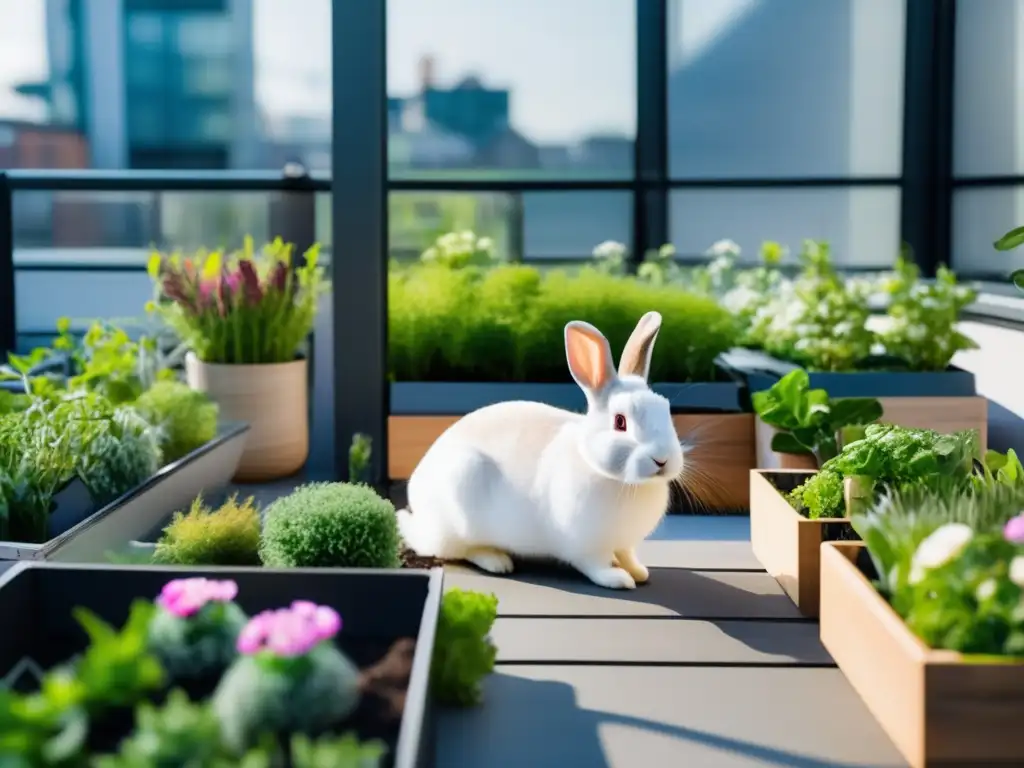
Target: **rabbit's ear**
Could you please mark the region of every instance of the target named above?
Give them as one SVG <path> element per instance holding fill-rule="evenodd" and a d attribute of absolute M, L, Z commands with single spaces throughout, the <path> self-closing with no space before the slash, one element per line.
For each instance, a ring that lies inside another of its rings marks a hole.
<path fill-rule="evenodd" d="M 632 375 L 641 376 L 646 380 L 649 374 L 654 344 L 662 324 L 662 316 L 656 310 L 647 313 L 641 318 L 626 344 L 620 358 L 618 372 L 620 376 Z"/>
<path fill-rule="evenodd" d="M 598 329 L 588 323 L 580 321 L 572 321 L 565 326 L 565 342 L 567 362 L 571 373 L 576 382 L 585 390 L 596 393 L 602 390 L 615 378 L 614 365 L 608 341 Z"/>

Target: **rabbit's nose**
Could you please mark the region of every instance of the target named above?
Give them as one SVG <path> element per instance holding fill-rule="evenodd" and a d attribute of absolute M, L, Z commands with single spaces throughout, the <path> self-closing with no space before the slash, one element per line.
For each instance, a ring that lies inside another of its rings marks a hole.
<path fill-rule="evenodd" d="M 662 468 L 666 465 L 667 461 L 668 460 L 663 460 L 653 459 L 652 457 L 652 461 L 660 468 Z"/>

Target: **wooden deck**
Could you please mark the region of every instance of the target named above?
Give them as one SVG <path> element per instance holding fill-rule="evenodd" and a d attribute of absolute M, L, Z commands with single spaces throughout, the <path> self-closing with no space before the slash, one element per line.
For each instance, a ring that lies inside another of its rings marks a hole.
<path fill-rule="evenodd" d="M 498 647 L 498 667 L 486 684 L 484 705 L 472 711 L 443 711 L 438 727 L 437 768 L 722 768 L 764 766 L 887 768 L 906 765 L 819 643 L 817 623 L 803 619 L 771 577 L 762 570 L 750 550 L 747 517 L 668 517 L 652 541 L 643 544 L 643 559 L 653 569 L 650 583 L 624 593 L 597 588 L 572 572 L 544 569 L 501 578 L 457 566 L 446 569 L 445 585 L 495 592 L 501 602 L 493 636 Z"/>

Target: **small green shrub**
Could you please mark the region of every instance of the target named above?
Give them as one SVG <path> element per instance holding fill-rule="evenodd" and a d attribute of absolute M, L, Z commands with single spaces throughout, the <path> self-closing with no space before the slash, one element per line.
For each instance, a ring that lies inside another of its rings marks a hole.
<path fill-rule="evenodd" d="M 222 506 L 215 510 L 205 506 L 201 497 L 195 500 L 187 513 L 176 513 L 160 538 L 153 556 L 153 563 L 176 565 L 201 566 L 212 565 L 235 566 L 260 565 L 260 515 L 251 496 L 240 503 L 234 494 Z"/>
<path fill-rule="evenodd" d="M 496 648 L 488 636 L 497 616 L 498 599 L 495 595 L 449 588 L 443 595 L 432 660 L 431 675 L 434 694 L 438 701 L 445 705 L 465 707 L 480 703 L 482 695 L 481 681 L 493 670 L 496 657 Z"/>
<path fill-rule="evenodd" d="M 215 438 L 217 429 L 218 406 L 209 400 L 205 394 L 193 390 L 183 383 L 175 381 L 161 381 L 156 383 L 135 401 L 134 408 L 148 421 L 159 429 L 159 440 L 167 463 L 173 462 Z"/>
<path fill-rule="evenodd" d="M 735 343 L 738 329 L 735 319 L 712 299 L 689 294 L 675 286 L 655 284 L 586 267 L 573 274 L 563 271 L 544 272 L 526 265 L 504 265 L 489 269 L 453 270 L 424 265 L 392 270 L 389 277 L 389 366 L 395 381 L 517 381 L 562 382 L 569 380 L 564 360 L 564 325 L 571 320 L 585 320 L 597 326 L 607 336 L 615 353 L 619 353 L 642 314 L 655 309 L 663 315 L 663 325 L 652 367 L 652 380 L 679 382 L 712 380 L 715 375 L 714 358 Z"/>
<path fill-rule="evenodd" d="M 275 501 L 266 510 L 260 552 L 264 565 L 271 567 L 357 567 L 388 568 L 400 566 L 400 539 L 394 507 L 390 502 L 380 497 L 367 485 L 341 483 L 312 483 L 300 487 L 290 494 Z"/>

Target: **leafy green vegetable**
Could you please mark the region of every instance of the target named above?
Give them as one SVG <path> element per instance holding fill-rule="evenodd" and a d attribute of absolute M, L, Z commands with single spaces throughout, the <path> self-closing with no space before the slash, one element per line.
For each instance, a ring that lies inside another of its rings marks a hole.
<path fill-rule="evenodd" d="M 496 657 L 496 649 L 488 635 L 497 616 L 498 599 L 495 595 L 449 588 L 443 596 L 438 624 L 431 670 L 431 676 L 434 695 L 444 705 L 467 707 L 480 703 L 482 696 L 481 680 L 493 670 Z"/>
<path fill-rule="evenodd" d="M 214 439 L 217 432 L 218 406 L 204 393 L 193 390 L 184 383 L 175 381 L 160 381 L 138 396 L 132 407 L 147 421 L 159 430 L 158 436 L 165 463 L 174 462 Z"/>
<path fill-rule="evenodd" d="M 323 737 L 316 741 L 300 734 L 293 736 L 291 742 L 291 765 L 295 768 L 378 768 L 387 749 L 384 743 L 378 740 L 360 742 L 354 732 L 338 737 Z"/>
<path fill-rule="evenodd" d="M 996 484 L 1017 487 L 1024 485 L 1024 469 L 1014 449 L 1009 449 L 1005 455 L 993 450 L 987 450 L 980 464 L 980 472 L 976 473 L 974 479 L 977 486 Z"/>
<path fill-rule="evenodd" d="M 844 427 L 869 424 L 882 416 L 883 409 L 878 400 L 871 398 L 852 398 L 831 400 L 824 389 L 810 389 L 809 375 L 804 369 L 797 369 L 784 376 L 769 389 L 752 395 L 753 406 L 759 417 L 767 424 L 779 430 L 772 440 L 771 450 L 782 453 L 814 455 L 820 466 L 838 453 L 837 433 Z"/>
<path fill-rule="evenodd" d="M 349 482 L 357 483 L 368 483 L 370 479 L 368 475 L 372 453 L 372 438 L 364 433 L 358 433 L 353 435 L 349 451 Z"/>
<path fill-rule="evenodd" d="M 872 424 L 865 427 L 863 439 L 848 443 L 837 456 L 823 464 L 818 472 L 790 494 L 790 499 L 796 508 L 812 519 L 844 516 L 843 479 L 847 477 L 859 477 L 872 480 L 876 489 L 886 486 L 900 486 L 935 483 L 939 477 L 952 477 L 962 484 L 969 482 L 978 448 L 978 434 L 972 430 L 947 435 L 928 430 L 917 430 L 886 424 Z"/>

